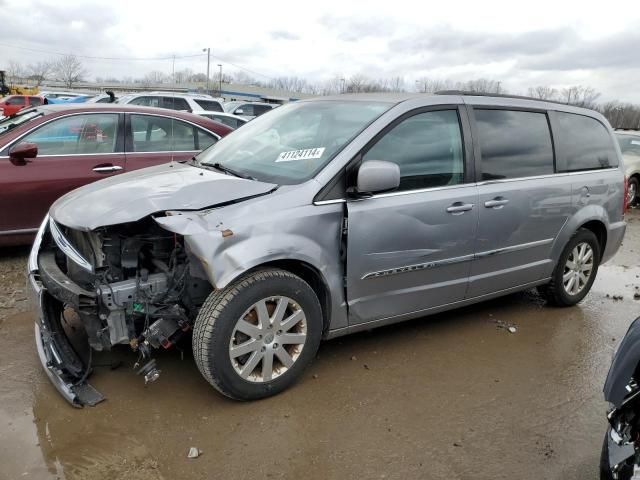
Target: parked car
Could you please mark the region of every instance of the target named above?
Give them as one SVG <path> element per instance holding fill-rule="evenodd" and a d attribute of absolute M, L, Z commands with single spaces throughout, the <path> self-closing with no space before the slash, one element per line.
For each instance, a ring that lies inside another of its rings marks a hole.
<path fill-rule="evenodd" d="M 260 102 L 231 101 L 224 104 L 224 111 L 244 118 L 250 120 L 267 112 L 278 106 L 277 104 L 272 104 Z"/>
<path fill-rule="evenodd" d="M 89 97 L 89 95 L 83 93 L 67 91 L 45 91 L 40 91 L 39 95 L 45 98 L 50 99 L 68 100 L 80 97 Z"/>
<path fill-rule="evenodd" d="M 72 106 L 48 105 L 21 111 L 16 115 L 0 121 L 0 197 L 4 207 L 0 216 L 0 246 L 30 242 L 49 207 L 58 197 L 84 184 L 121 173 L 167 162 L 188 160 L 197 152 L 208 147 L 232 130 L 225 126 L 203 117 L 158 109 L 118 105 L 84 104 Z"/>
<path fill-rule="evenodd" d="M 7 117 L 13 115 L 24 108 L 36 106 L 44 104 L 45 101 L 43 97 L 39 96 L 23 95 L 11 95 L 4 98 L 0 99 L 0 111 L 2 115 Z"/>
<path fill-rule="evenodd" d="M 194 94 L 182 94 L 171 92 L 145 92 L 143 93 L 131 94 L 120 97 L 116 103 L 165 108 L 175 110 L 191 112 L 204 110 L 206 111 L 223 112 L 224 110 L 220 101 L 208 95 Z"/>
<path fill-rule="evenodd" d="M 631 325 L 615 353 L 604 386 L 604 396 L 610 407 L 607 415 L 608 425 L 602 447 L 600 467 L 600 480 L 631 480 L 640 476 L 640 384 L 640 318 L 637 318 Z"/>
<path fill-rule="evenodd" d="M 630 205 L 636 204 L 640 199 L 640 131 L 636 130 L 617 130 L 616 134 L 623 157 L 625 168 L 625 173 L 628 180 L 627 195 L 627 200 Z"/>
<path fill-rule="evenodd" d="M 197 115 L 203 116 L 210 119 L 224 124 L 232 128 L 236 129 L 243 125 L 247 123 L 247 119 L 235 115 L 222 112 L 200 111 L 194 111 L 193 113 Z"/>
<path fill-rule="evenodd" d="M 94 404 L 104 397 L 85 383 L 90 367 L 73 353 L 61 325 L 63 307 L 74 309 L 83 320 L 91 348 L 98 351 L 129 344 L 141 360 L 140 374 L 149 382 L 159 378 L 154 351 L 169 347 L 193 330 L 193 357 L 206 381 L 233 399 L 250 400 L 274 395 L 292 385 L 315 355 L 321 340 L 479 302 L 536 286 L 550 303 L 561 306 L 575 305 L 589 292 L 600 264 L 613 256 L 624 238 L 625 182 L 613 132 L 603 116 L 591 110 L 528 99 L 486 96 L 387 94 L 382 95 L 343 95 L 290 103 L 252 121 L 185 164 L 163 165 L 110 178 L 75 190 L 56 201 L 40 228 L 29 259 L 29 278 L 41 305 L 35 336 L 43 366 L 66 399 L 75 404 Z"/>
<path fill-rule="evenodd" d="M 86 103 L 115 103 L 117 99 L 113 91 L 107 91 L 107 92 L 99 94 L 88 99 Z"/>

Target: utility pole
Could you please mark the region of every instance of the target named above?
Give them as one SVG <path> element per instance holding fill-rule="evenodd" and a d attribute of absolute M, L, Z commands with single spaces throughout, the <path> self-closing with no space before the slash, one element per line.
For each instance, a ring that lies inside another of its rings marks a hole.
<path fill-rule="evenodd" d="M 342 78 L 340 79 L 341 85 L 340 93 L 344 93 L 345 91 L 344 86 L 345 88 L 345 78 Z"/>
<path fill-rule="evenodd" d="M 174 84 L 176 83 L 175 78 L 175 55 L 174 53 L 172 60 L 172 80 Z"/>
<path fill-rule="evenodd" d="M 207 52 L 207 65 L 206 86 L 206 92 L 208 95 L 210 86 L 209 80 L 210 78 L 210 48 L 206 48 L 201 51 L 205 52 Z"/>
<path fill-rule="evenodd" d="M 218 96 L 221 97 L 222 97 L 222 64 L 218 64 L 219 68 L 219 87 Z"/>

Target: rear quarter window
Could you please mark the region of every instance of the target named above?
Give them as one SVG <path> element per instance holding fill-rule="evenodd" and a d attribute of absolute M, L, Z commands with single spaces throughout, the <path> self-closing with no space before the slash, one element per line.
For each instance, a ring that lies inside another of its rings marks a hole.
<path fill-rule="evenodd" d="M 209 100 L 194 100 L 196 104 L 197 104 L 204 110 L 209 111 L 222 112 L 224 111 L 220 103 L 215 101 Z"/>
<path fill-rule="evenodd" d="M 579 171 L 615 167 L 619 164 L 612 137 L 606 127 L 596 119 L 582 115 L 560 112 L 555 112 L 556 121 L 554 137 L 566 160 L 566 171 Z"/>

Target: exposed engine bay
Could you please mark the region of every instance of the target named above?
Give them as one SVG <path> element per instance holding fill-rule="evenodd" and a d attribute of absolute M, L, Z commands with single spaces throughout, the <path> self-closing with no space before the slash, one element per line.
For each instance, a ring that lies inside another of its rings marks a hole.
<path fill-rule="evenodd" d="M 44 284 L 56 296 L 55 282 L 47 281 L 46 276 L 56 277 L 56 267 L 83 291 L 63 304 L 62 308 L 73 308 L 84 325 L 91 349 L 98 351 L 110 350 L 114 345 L 127 344 L 140 355 L 135 367 L 147 382 L 156 380 L 160 373 L 152 357 L 155 349 L 171 349 L 191 329 L 200 307 L 212 289 L 199 262 L 187 251 L 182 237 L 162 229 L 150 216 L 138 222 L 99 228 L 89 232 L 71 229 L 51 221 L 49 244 L 43 250 L 39 260 Z M 55 265 L 47 265 L 47 256 L 54 261 Z M 62 290 L 57 297 L 64 299 Z"/>

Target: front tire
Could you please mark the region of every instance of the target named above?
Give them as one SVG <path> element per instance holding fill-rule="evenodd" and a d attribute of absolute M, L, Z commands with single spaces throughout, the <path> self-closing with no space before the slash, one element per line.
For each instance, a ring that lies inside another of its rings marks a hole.
<path fill-rule="evenodd" d="M 553 272 L 551 282 L 539 288 L 540 293 L 545 297 L 550 304 L 563 307 L 572 306 L 580 302 L 588 293 L 596 277 L 601 255 L 599 241 L 593 232 L 587 229 L 579 229 L 571 238 L 565 247 Z"/>
<path fill-rule="evenodd" d="M 289 272 L 278 269 L 265 269 L 248 274 L 223 289 L 212 292 L 200 310 L 194 326 L 193 345 L 194 357 L 200 371 L 207 381 L 224 395 L 237 400 L 253 400 L 275 395 L 292 385 L 315 356 L 321 339 L 322 329 L 322 314 L 319 301 L 314 291 L 303 279 Z"/>

